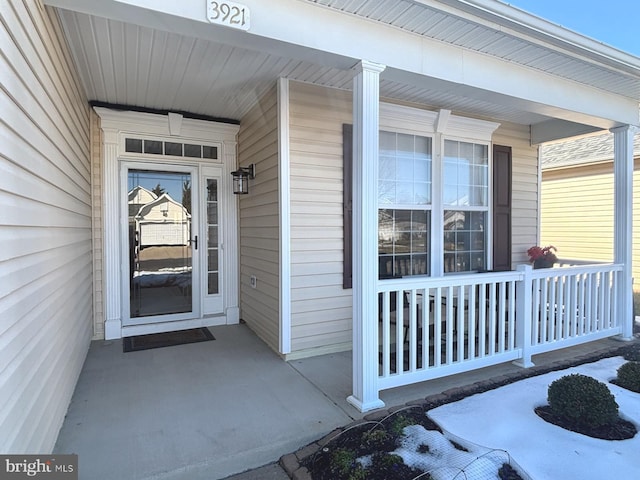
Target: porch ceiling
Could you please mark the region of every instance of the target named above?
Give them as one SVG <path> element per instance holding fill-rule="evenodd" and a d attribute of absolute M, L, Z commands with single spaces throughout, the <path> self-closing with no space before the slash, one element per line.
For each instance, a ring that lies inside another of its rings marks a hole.
<path fill-rule="evenodd" d="M 182 111 L 239 121 L 279 77 L 343 89 L 351 89 L 352 69 L 358 58 L 326 50 L 309 48 L 307 39 L 298 45 L 271 37 L 249 36 L 243 32 L 190 22 L 184 17 L 167 17 L 156 12 L 132 16 L 130 24 L 125 14 L 93 7 L 84 13 L 58 8 L 59 15 L 89 100 L 167 110 Z M 312 6 L 319 11 L 337 12 L 439 42 L 456 46 L 535 71 L 601 90 L 606 98 L 640 98 L 640 59 L 577 35 L 575 45 L 565 39 L 554 41 L 553 32 L 522 27 L 512 18 L 498 24 L 496 14 L 470 5 L 485 3 L 495 6 L 498 2 L 482 0 L 464 2 L 407 0 L 364 1 L 356 0 L 297 0 L 291 5 Z M 560 109 L 531 101 L 488 89 L 415 74 L 407 75 L 399 69 L 390 67 L 381 76 L 381 97 L 401 102 L 418 103 L 435 109 L 444 108 L 457 112 L 527 125 L 552 125 L 556 131 L 559 118 L 573 132 L 584 133 L 598 128 L 584 126 L 581 122 L 607 129 L 617 122 L 583 115 L 560 114 Z M 48 4 L 82 10 L 74 0 L 45 0 Z M 335 32 L 327 31 L 323 35 L 331 37 Z M 563 31 L 571 41 L 571 32 Z M 532 17 L 521 12 L 531 22 Z"/>

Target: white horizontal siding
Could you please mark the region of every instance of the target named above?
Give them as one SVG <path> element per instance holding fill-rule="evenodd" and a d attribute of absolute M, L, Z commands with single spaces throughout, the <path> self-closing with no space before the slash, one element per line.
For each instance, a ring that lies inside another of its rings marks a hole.
<path fill-rule="evenodd" d="M 344 350 L 351 347 L 352 326 L 351 289 L 343 289 L 343 172 L 342 123 L 352 123 L 351 94 L 301 83 L 290 82 L 291 229 L 291 296 L 292 352 L 299 355 L 303 352 Z"/>
<path fill-rule="evenodd" d="M 85 358 L 92 335 L 93 296 L 92 269 L 91 188 L 89 142 L 89 108 L 82 92 L 56 15 L 38 2 L 26 1 L 0 2 L 0 38 L 3 54 L 0 58 L 0 110 L 0 208 L 0 346 L 0 451 L 4 453 L 48 452 L 52 450 Z"/>
<path fill-rule="evenodd" d="M 241 121 L 238 139 L 238 157 L 240 166 L 247 166 L 254 162 L 256 170 L 256 178 L 249 181 L 249 194 L 240 197 L 240 300 L 241 317 L 257 335 L 277 352 L 279 347 L 280 312 L 279 305 L 279 229 L 277 99 L 275 85 Z M 257 280 L 256 288 L 251 287 L 250 278 L 253 274 Z"/>

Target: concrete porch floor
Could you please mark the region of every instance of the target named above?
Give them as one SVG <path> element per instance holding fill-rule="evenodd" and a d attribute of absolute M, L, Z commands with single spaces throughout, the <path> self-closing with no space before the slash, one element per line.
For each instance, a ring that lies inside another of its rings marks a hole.
<path fill-rule="evenodd" d="M 80 478 L 93 480 L 112 479 L 132 480 L 163 479 L 215 480 L 267 464 L 323 436 L 335 428 L 349 423 L 364 416 L 345 400 L 351 392 L 351 351 L 289 362 L 284 362 L 244 325 L 211 328 L 215 341 L 127 353 L 122 353 L 122 341 L 96 341 L 92 344 L 56 445 L 54 453 L 78 453 Z M 456 387 L 512 372 L 520 368 L 509 363 L 383 392 L 380 396 L 388 408 Z M 540 365 L 570 356 L 580 356 L 608 346 L 619 347 L 621 342 L 604 340 L 599 342 L 534 357 L 534 362 Z M 266 478 L 244 475 L 237 478 Z M 277 471 L 270 469 L 269 474 L 278 475 Z"/>

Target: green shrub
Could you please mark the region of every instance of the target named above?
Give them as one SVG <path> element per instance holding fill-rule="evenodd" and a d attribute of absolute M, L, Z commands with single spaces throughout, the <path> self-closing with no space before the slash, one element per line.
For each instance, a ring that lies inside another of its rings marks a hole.
<path fill-rule="evenodd" d="M 402 413 L 400 414 L 396 414 L 391 423 L 389 429 L 391 433 L 396 436 L 402 436 L 404 427 L 410 426 L 416 424 L 416 421 L 409 416 Z"/>
<path fill-rule="evenodd" d="M 617 369 L 617 384 L 622 387 L 632 391 L 640 393 L 640 363 L 636 362 L 627 362 Z"/>
<path fill-rule="evenodd" d="M 330 468 L 332 473 L 341 478 L 347 477 L 356 467 L 355 460 L 357 459 L 354 451 L 344 448 L 339 448 L 332 454 Z"/>
<path fill-rule="evenodd" d="M 552 412 L 556 415 L 564 417 L 578 425 L 582 425 L 590 427 L 596 427 L 614 423 L 618 417 L 618 404 L 606 385 L 591 377 L 579 374 L 571 374 L 563 377 L 551 383 L 548 389 L 548 401 Z"/>
<path fill-rule="evenodd" d="M 362 435 L 362 439 L 361 446 L 368 450 L 382 449 L 386 447 L 390 443 L 391 439 L 391 435 L 385 430 L 381 428 L 376 428 L 366 432 Z"/>

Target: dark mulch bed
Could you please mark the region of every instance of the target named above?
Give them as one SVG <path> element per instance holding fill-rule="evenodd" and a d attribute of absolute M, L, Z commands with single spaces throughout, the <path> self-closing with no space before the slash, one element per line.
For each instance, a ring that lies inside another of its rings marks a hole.
<path fill-rule="evenodd" d="M 634 424 L 620 418 L 614 423 L 597 427 L 591 427 L 578 424 L 563 416 L 558 416 L 553 413 L 548 405 L 535 408 L 535 412 L 539 417 L 548 422 L 570 431 L 595 438 L 607 440 L 626 440 L 634 437 L 637 432 L 637 430 Z"/>
<path fill-rule="evenodd" d="M 427 417 L 425 409 L 421 407 L 412 407 L 392 414 L 378 422 L 370 421 L 355 425 L 335 437 L 314 455 L 306 459 L 304 464 L 314 480 L 412 480 L 416 478 L 423 480 L 430 480 L 432 476 L 404 464 L 401 457 L 388 453 L 393 451 L 399 446 L 404 427 L 411 425 L 420 425 L 429 430 L 442 431 L 438 425 Z M 522 480 L 521 476 L 506 462 L 498 472 L 500 480 Z M 364 468 L 356 462 L 356 458 L 372 455 L 372 465 L 368 468 Z M 467 451 L 463 446 L 451 441 L 452 446 L 458 450 Z M 424 449 L 428 451 L 429 445 L 423 445 Z"/>
<path fill-rule="evenodd" d="M 315 453 L 303 459 L 300 464 L 306 467 L 313 480 L 412 480 L 418 476 L 422 480 L 431 480 L 431 477 L 397 462 L 383 453 L 393 451 L 397 445 L 398 436 L 369 435 L 363 443 L 363 434 L 368 431 L 384 430 L 393 432 L 400 424 L 392 418 L 397 412 L 379 422 L 367 422 L 350 427 L 332 439 Z M 477 385 L 475 389 L 465 389 L 455 393 L 447 394 L 444 399 L 427 400 L 423 406 L 402 412 L 404 418 L 414 424 L 421 424 L 427 429 L 441 431 L 438 425 L 431 421 L 425 414 L 426 410 L 451 402 L 459 400 L 467 396 L 493 389 L 525 378 L 600 360 L 612 356 L 621 355 L 627 360 L 640 362 L 640 341 L 605 351 L 596 352 L 578 359 L 568 360 L 561 365 L 534 367 L 504 379 Z M 635 425 L 621 419 L 612 426 L 601 429 L 597 432 L 586 432 L 578 429 L 565 419 L 559 419 L 548 412 L 548 407 L 539 407 L 535 412 L 544 420 L 571 431 L 601 439 L 616 440 L 632 438 L 636 433 Z M 374 460 L 374 468 L 356 473 L 353 469 L 342 472 L 336 472 L 335 467 L 336 451 L 346 459 L 343 465 L 356 458 L 376 452 Z M 498 473 L 500 480 L 521 480 L 520 475 L 506 462 Z M 453 445 L 460 450 L 464 447 Z"/>

